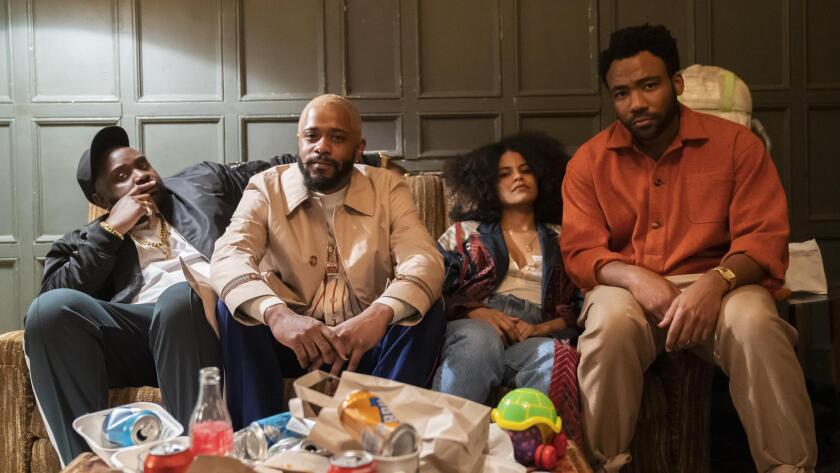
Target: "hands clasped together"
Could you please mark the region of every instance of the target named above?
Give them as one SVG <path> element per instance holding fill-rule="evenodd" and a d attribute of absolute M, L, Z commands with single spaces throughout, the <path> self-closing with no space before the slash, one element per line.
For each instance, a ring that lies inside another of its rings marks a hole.
<path fill-rule="evenodd" d="M 294 351 L 300 365 L 304 369 L 315 370 L 326 364 L 331 366 L 330 373 L 338 376 L 346 362 L 348 371 L 355 371 L 363 355 L 383 338 L 390 322 L 393 318 L 393 310 L 384 304 L 374 303 L 359 314 L 334 327 L 330 327 L 314 318 L 297 314 L 285 304 L 279 304 L 268 308 L 265 313 L 265 320 L 276 340 Z"/>
<path fill-rule="evenodd" d="M 647 314 L 659 327 L 668 330 L 665 347 L 668 352 L 692 347 L 707 340 L 714 332 L 721 307 L 722 299 L 728 288 L 728 283 L 710 271 L 681 292 L 679 288 L 666 278 L 649 270 L 635 266 L 633 281 L 628 288 Z"/>
<path fill-rule="evenodd" d="M 469 312 L 468 317 L 475 320 L 480 320 L 490 325 L 500 336 L 505 347 L 507 347 L 531 337 L 545 336 L 549 334 L 550 330 L 546 324 L 532 324 L 520 319 L 516 317 L 510 316 L 498 310 L 487 307 L 473 309 Z"/>

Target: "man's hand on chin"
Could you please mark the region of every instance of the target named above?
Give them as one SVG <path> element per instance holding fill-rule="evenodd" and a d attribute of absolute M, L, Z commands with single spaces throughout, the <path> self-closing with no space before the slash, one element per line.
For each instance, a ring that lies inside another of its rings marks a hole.
<path fill-rule="evenodd" d="M 379 303 L 373 303 L 361 313 L 333 328 L 335 332 L 342 341 L 349 354 L 348 371 L 355 371 L 363 355 L 383 338 L 394 316 L 393 308 Z M 344 361 L 338 358 L 332 366 L 331 373 L 337 376 L 340 372 Z"/>

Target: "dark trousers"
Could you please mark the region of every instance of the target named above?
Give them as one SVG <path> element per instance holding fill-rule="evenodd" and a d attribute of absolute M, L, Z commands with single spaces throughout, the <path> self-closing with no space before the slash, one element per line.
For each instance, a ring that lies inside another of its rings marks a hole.
<path fill-rule="evenodd" d="M 218 301 L 216 313 L 220 330 L 228 406 L 235 429 L 243 427 L 256 420 L 284 411 L 283 377 L 297 377 L 305 373 L 298 363 L 293 350 L 277 342 L 266 325 L 247 326 L 235 321 L 223 301 Z M 429 386 L 435 370 L 446 327 L 442 304 L 439 300 L 428 312 L 418 324 L 411 326 L 391 325 L 380 342 L 363 355 L 356 371 L 421 387 Z"/>
<path fill-rule="evenodd" d="M 42 294 L 32 302 L 25 320 L 24 347 L 27 356 L 34 393 L 60 457 L 64 465 L 89 448 L 72 427 L 74 419 L 84 414 L 108 408 L 108 389 L 117 387 L 160 386 L 165 407 L 186 429 L 199 392 L 198 374 L 201 367 L 221 365 L 219 342 L 206 319 L 201 301 L 185 282 L 168 287 L 154 304 L 119 304 L 98 300 L 84 293 L 69 289 L 57 289 Z"/>

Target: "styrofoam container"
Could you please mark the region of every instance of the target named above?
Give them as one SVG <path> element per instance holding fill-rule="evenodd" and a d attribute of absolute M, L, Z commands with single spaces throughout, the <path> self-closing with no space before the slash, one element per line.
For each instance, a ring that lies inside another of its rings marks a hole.
<path fill-rule="evenodd" d="M 143 464 L 148 453 L 153 447 L 164 441 L 157 441 L 136 447 L 126 448 L 120 449 L 112 455 L 111 460 L 114 467 L 133 473 L 142 473 L 143 469 Z M 181 436 L 171 440 L 189 448 L 191 439 L 187 436 Z"/>
<path fill-rule="evenodd" d="M 114 409 L 111 408 L 84 415 L 77 418 L 73 423 L 74 430 L 82 436 L 94 453 L 111 466 L 115 466 L 112 462 L 112 457 L 117 451 L 132 450 L 137 452 L 151 445 L 180 436 L 184 430 L 183 426 L 178 422 L 162 407 L 154 403 L 142 402 L 137 402 L 121 406 L 127 408 L 148 409 L 159 416 L 162 424 L 161 437 L 157 442 L 131 447 L 116 447 L 108 441 L 102 428 L 104 418 Z"/>

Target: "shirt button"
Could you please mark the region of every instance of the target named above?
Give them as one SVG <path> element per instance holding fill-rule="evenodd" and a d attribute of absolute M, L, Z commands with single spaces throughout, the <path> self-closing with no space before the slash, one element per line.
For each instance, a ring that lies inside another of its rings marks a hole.
<path fill-rule="evenodd" d="M 653 229 L 658 229 L 661 227 L 661 223 L 657 221 L 653 221 L 651 225 Z"/>
<path fill-rule="evenodd" d="M 663 180 L 659 178 L 655 178 L 653 182 L 654 184 L 654 186 L 658 187 L 662 185 L 663 185 Z"/>
<path fill-rule="evenodd" d="M 313 255 L 312 257 L 311 255 L 309 262 L 310 266 L 314 266 L 316 265 L 318 260 L 317 257 Z"/>

